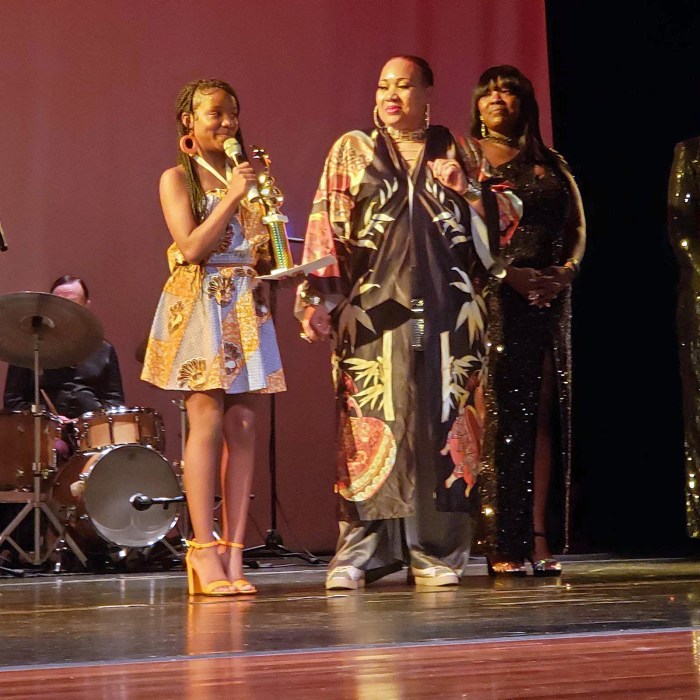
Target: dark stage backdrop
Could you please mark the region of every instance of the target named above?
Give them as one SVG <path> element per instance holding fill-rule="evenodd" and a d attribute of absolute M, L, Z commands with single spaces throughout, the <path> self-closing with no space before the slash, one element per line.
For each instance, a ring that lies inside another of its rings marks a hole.
<path fill-rule="evenodd" d="M 581 187 L 588 225 L 588 249 L 574 295 L 574 421 L 576 492 L 574 519 L 579 549 L 665 554 L 700 551 L 700 541 L 687 539 L 684 518 L 684 466 L 679 367 L 675 323 L 677 267 L 667 238 L 666 211 L 667 186 L 675 143 L 700 134 L 700 77 L 697 55 L 700 32 L 700 6 L 696 0 L 624 2 L 625 13 L 611 16 L 608 3 L 597 0 L 581 3 L 550 1 L 546 2 L 555 146 L 568 158 Z"/>
<path fill-rule="evenodd" d="M 433 120 L 463 132 L 467 125 L 470 91 L 482 69 L 497 63 L 515 63 L 534 79 L 542 106 L 545 137 L 549 139 L 548 67 L 543 2 L 472 0 L 234 0 L 135 2 L 120 0 L 47 0 L 28 3 L 0 0 L 0 75 L 1 131 L 0 217 L 8 237 L 9 251 L 0 255 L 0 295 L 24 290 L 45 291 L 52 280 L 65 272 L 84 277 L 93 292 L 93 307 L 120 356 L 128 405 L 156 408 L 164 415 L 168 436 L 166 454 L 173 462 L 179 458 L 179 421 L 174 396 L 142 384 L 136 350 L 146 336 L 167 271 L 165 251 L 170 242 L 159 208 L 157 185 L 160 173 L 176 161 L 174 102 L 181 85 L 199 77 L 219 77 L 232 83 L 241 97 L 244 140 L 268 148 L 278 181 L 285 193 L 290 236 L 302 237 L 325 154 L 336 137 L 348 129 L 369 127 L 378 71 L 389 56 L 405 53 L 421 55 L 431 62 L 437 76 Z M 288 545 L 331 551 L 337 535 L 334 514 L 334 422 L 327 346 L 310 347 L 301 340 L 291 314 L 292 294 L 286 289 L 278 297 L 277 321 L 289 391 L 278 398 L 277 442 L 281 531 Z M 255 545 L 269 524 L 267 421 L 263 418 L 249 542 Z M 0 362 L 0 383 L 4 386 L 5 365 Z"/>

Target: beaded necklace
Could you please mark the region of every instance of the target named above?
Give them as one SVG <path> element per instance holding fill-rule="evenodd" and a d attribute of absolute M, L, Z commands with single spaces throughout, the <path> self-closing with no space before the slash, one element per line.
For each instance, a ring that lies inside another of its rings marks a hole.
<path fill-rule="evenodd" d="M 426 128 L 421 128 L 413 130 L 403 129 L 396 129 L 387 125 L 386 130 L 390 137 L 396 142 L 421 142 L 425 141 L 426 133 Z"/>
<path fill-rule="evenodd" d="M 483 141 L 484 140 L 518 149 L 520 146 L 518 138 L 492 135 L 488 135 L 483 137 Z"/>

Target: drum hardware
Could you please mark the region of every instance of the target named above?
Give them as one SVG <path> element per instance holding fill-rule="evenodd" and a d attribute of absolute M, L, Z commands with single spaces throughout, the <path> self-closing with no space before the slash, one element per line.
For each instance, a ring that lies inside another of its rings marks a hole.
<path fill-rule="evenodd" d="M 0 335 L 0 359 L 12 364 L 33 369 L 34 387 L 34 402 L 30 410 L 34 418 L 33 489 L 25 500 L 25 504 L 18 514 L 0 534 L 0 545 L 7 540 L 23 559 L 34 565 L 42 565 L 53 551 L 42 552 L 41 521 L 42 513 L 56 532 L 58 538 L 66 543 L 84 566 L 87 560 L 86 556 L 48 505 L 42 493 L 42 474 L 45 470 L 41 460 L 41 424 L 44 414 L 40 405 L 39 370 L 65 367 L 76 364 L 98 349 L 104 337 L 101 323 L 86 307 L 58 296 L 46 293 L 22 292 L 0 296 L 0 329 L 8 330 Z M 33 554 L 26 552 L 10 536 L 29 514 L 33 514 Z"/>
<path fill-rule="evenodd" d="M 53 474 L 56 470 L 50 470 L 47 468 L 43 468 L 40 473 L 41 478 L 48 481 L 49 476 Z M 16 478 L 18 482 L 21 482 L 26 472 L 22 469 L 17 469 L 15 473 Z"/>
<path fill-rule="evenodd" d="M 180 460 L 176 463 L 179 469 L 181 485 L 184 478 L 185 458 L 184 459 L 188 432 L 188 423 L 185 400 L 182 397 L 171 402 L 178 407 L 180 422 Z M 181 514 L 181 545 L 184 553 L 185 549 L 184 540 L 191 539 L 189 518 L 189 514 L 186 502 L 184 498 L 185 505 L 182 509 Z"/>

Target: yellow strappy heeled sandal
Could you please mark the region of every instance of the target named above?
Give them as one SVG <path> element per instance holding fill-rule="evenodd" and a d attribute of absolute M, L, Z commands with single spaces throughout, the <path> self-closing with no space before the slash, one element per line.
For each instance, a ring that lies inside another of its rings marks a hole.
<path fill-rule="evenodd" d="M 188 549 L 185 560 L 188 580 L 188 591 L 189 595 L 195 595 L 199 594 L 207 596 L 227 596 L 236 595 L 236 591 L 231 590 L 232 583 L 225 579 L 213 581 L 207 584 L 203 585 L 191 557 L 192 553 L 195 549 L 205 549 L 220 545 L 220 541 L 215 540 L 211 542 L 202 544 L 192 540 L 185 540 Z M 230 590 L 217 590 L 225 587 Z"/>
<path fill-rule="evenodd" d="M 257 593 L 257 588 L 247 580 L 242 578 L 231 582 L 230 584 L 233 588 L 236 594 L 242 595 L 249 594 L 253 594 Z M 224 546 L 242 550 L 245 546 L 241 543 L 231 542 L 223 540 L 219 540 L 218 544 Z"/>

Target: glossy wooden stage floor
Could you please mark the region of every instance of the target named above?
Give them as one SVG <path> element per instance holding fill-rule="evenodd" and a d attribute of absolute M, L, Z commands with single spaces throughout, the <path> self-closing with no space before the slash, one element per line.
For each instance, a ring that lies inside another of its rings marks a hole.
<path fill-rule="evenodd" d="M 421 590 L 406 585 L 405 574 L 395 574 L 359 592 L 323 591 L 323 567 L 285 565 L 283 560 L 269 560 L 270 566 L 246 572 L 261 590 L 255 598 L 187 599 L 184 573 L 69 575 L 0 580 L 0 697 L 123 698 L 297 698 L 383 700 L 420 697 L 463 698 L 597 697 L 602 698 L 700 698 L 700 559 L 696 559 L 616 560 L 567 558 L 562 579 L 488 579 L 483 563 L 477 559 L 459 587 Z"/>

